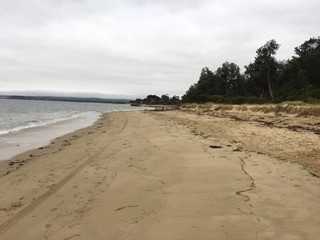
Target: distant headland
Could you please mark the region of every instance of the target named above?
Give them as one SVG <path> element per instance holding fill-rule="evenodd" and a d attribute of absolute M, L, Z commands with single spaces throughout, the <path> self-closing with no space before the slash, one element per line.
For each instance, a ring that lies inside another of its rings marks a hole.
<path fill-rule="evenodd" d="M 44 96 L 29 96 L 11 95 L 0 95 L 0 99 L 6 99 L 25 100 L 34 100 L 51 101 L 55 101 L 74 102 L 79 102 L 98 103 L 110 103 L 125 104 L 130 102 L 132 100 L 126 99 L 116 99 L 98 98 L 94 98 L 76 97 L 72 97 Z"/>

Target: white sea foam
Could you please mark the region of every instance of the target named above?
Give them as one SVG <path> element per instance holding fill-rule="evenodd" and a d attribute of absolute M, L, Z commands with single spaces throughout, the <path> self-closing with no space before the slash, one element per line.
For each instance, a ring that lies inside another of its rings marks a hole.
<path fill-rule="evenodd" d="M 19 153 L 48 144 L 52 139 L 85 127 L 92 125 L 99 117 L 104 112 L 142 110 L 145 108 L 134 107 L 124 104 L 112 104 L 90 103 L 57 102 L 39 101 L 11 100 L 0 99 L 0 160 L 6 160 Z"/>
<path fill-rule="evenodd" d="M 91 113 L 93 112 L 84 112 L 82 113 L 78 113 L 70 115 L 72 116 L 57 118 L 58 119 L 42 120 L 38 121 L 36 120 L 28 122 L 27 122 L 24 124 L 13 128 L 7 129 L 1 129 L 0 131 L 0 135 L 4 135 L 6 134 L 18 132 L 22 130 L 35 128 L 40 127 L 44 127 L 53 124 L 65 121 L 79 118 Z"/>

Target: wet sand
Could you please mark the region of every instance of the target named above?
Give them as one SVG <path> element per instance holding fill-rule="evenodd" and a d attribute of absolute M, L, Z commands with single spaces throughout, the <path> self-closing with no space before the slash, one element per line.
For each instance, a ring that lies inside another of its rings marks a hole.
<path fill-rule="evenodd" d="M 77 118 L 63 120 L 43 126 L 39 126 L 27 128 L 16 132 L 12 132 L 5 134 L 0 135 L 0 161 L 7 160 L 20 153 L 49 144 L 52 139 L 91 125 L 98 119 L 100 114 L 96 112 L 92 112 L 82 116 L 78 116 Z"/>
<path fill-rule="evenodd" d="M 272 153 L 255 148 L 248 143 L 249 136 L 243 138 L 244 130 L 258 134 L 257 126 L 250 123 L 237 121 L 221 116 L 201 116 L 180 111 L 168 112 L 123 112 L 106 114 L 92 126 L 61 137 L 45 147 L 24 153 L 7 162 L 0 165 L 0 239 L 75 239 L 130 239 L 134 240 L 153 239 L 256 239 L 317 239 L 320 233 L 320 179 L 314 175 L 302 164 L 284 158 L 277 148 Z M 274 134 L 278 133 L 261 125 L 265 133 Z M 313 137 L 306 135 L 304 140 L 314 141 Z M 282 136 L 291 135 L 286 131 Z M 293 135 L 298 139 L 303 135 Z M 269 138 L 265 138 L 264 146 Z"/>

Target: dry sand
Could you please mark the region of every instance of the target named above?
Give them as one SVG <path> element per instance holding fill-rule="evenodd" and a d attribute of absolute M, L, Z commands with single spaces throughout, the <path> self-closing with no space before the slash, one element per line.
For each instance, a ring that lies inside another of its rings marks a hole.
<path fill-rule="evenodd" d="M 169 112 L 123 112 L 107 114 L 94 125 L 57 139 L 48 146 L 22 154 L 0 165 L 0 240 L 24 239 L 33 240 L 41 239 L 82 240 L 99 239 L 165 240 L 178 239 L 184 240 L 213 239 L 278 239 L 284 240 L 311 239 L 320 239 L 320 179 L 309 173 L 305 166 L 285 160 L 291 156 L 283 157 L 279 138 L 274 151 L 255 149 L 257 144 L 255 136 L 261 136 L 263 128 L 266 136 L 279 133 L 268 127 L 217 116 L 200 116 L 179 111 Z M 305 138 L 305 142 L 319 144 L 319 137 L 290 131 L 285 129 L 275 129 L 286 131 L 281 135 L 296 139 Z M 267 146 L 268 136 L 261 145 Z M 250 131 L 246 137 L 244 131 Z M 314 145 L 316 152 L 319 145 Z"/>

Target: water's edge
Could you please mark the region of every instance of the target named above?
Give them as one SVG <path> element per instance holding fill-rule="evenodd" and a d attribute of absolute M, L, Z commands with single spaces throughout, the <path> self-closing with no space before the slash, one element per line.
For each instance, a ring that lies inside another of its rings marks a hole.
<path fill-rule="evenodd" d="M 89 116 L 82 116 L 78 118 L 74 119 L 69 119 L 43 126 L 38 126 L 36 127 L 23 129 L 17 132 L 13 132 L 2 135 L 0 135 L 0 161 L 5 161 L 9 160 L 18 154 L 37 148 L 47 145 L 54 139 L 73 132 L 83 128 L 90 127 L 101 117 L 102 113 L 96 113 Z"/>
<path fill-rule="evenodd" d="M 138 109 L 132 110 L 119 110 L 101 113 L 97 113 L 86 118 L 82 116 L 76 119 L 70 119 L 62 121 L 48 125 L 25 129 L 18 132 L 14 132 L 2 135 L 0 135 L 0 162 L 5 162 L 10 160 L 19 154 L 38 148 L 43 147 L 49 144 L 55 139 L 85 128 L 93 126 L 96 122 L 100 120 L 103 115 L 113 112 L 130 111 L 137 111 Z M 138 110 L 143 110 L 147 108 L 142 108 Z"/>

